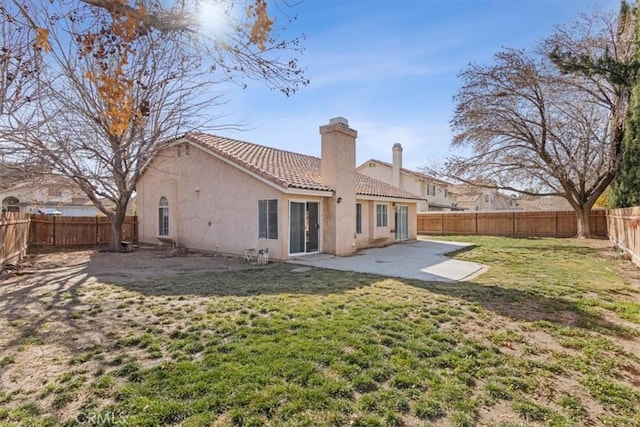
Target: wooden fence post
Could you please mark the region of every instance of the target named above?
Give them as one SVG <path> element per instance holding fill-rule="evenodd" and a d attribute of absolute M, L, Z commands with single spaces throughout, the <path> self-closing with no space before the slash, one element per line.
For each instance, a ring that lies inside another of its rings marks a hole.
<path fill-rule="evenodd" d="M 478 235 L 478 214 L 476 211 L 475 216 L 475 235 Z"/>
<path fill-rule="evenodd" d="M 558 211 L 556 211 L 555 214 L 555 237 L 557 238 L 559 234 L 559 224 Z"/>
<path fill-rule="evenodd" d="M 516 226 L 515 221 L 516 223 L 516 219 L 515 210 L 512 214 L 512 237 L 515 237 L 516 233 Z"/>
<path fill-rule="evenodd" d="M 138 244 L 138 219 L 137 215 L 134 215 L 133 218 L 133 232 L 134 234 L 133 239 L 134 243 Z"/>
<path fill-rule="evenodd" d="M 52 218 L 53 235 L 53 247 L 57 246 L 56 245 L 56 216 L 54 215 L 50 217 Z"/>

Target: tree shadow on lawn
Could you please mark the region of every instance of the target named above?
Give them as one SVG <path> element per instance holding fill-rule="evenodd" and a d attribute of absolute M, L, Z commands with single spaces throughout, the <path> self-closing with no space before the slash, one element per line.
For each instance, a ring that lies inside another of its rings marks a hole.
<path fill-rule="evenodd" d="M 41 340 L 46 342 L 48 333 L 43 333 L 43 326 L 52 321 L 59 321 L 74 330 L 81 332 L 82 328 L 77 327 L 74 315 L 77 306 L 81 304 L 77 296 L 79 291 L 89 278 L 83 272 L 86 263 L 79 263 L 49 270 L 45 273 L 30 273 L 19 276 L 0 285 L 0 316 L 11 324 L 16 321 L 20 328 L 20 332 L 15 339 L 6 341 L 0 350 L 12 347 L 37 336 Z"/>
<path fill-rule="evenodd" d="M 393 278 L 376 275 L 311 267 L 307 272 L 291 272 L 297 267 L 287 264 L 274 263 L 269 265 L 236 271 L 217 271 L 182 274 L 133 282 L 128 281 L 120 284 L 124 289 L 150 296 L 248 297 L 270 295 L 325 295 L 338 294 L 369 287 L 387 279 L 395 280 L 405 285 L 421 289 L 425 291 L 466 301 L 467 303 L 479 305 L 499 315 L 526 322 L 547 321 L 559 326 L 576 327 L 618 336 L 628 335 L 628 331 L 622 327 L 606 320 L 596 312 L 583 308 L 577 301 L 493 285 L 487 285 L 471 282 L 430 282 Z"/>
<path fill-rule="evenodd" d="M 545 321 L 563 327 L 574 327 L 606 334 L 631 338 L 627 329 L 609 321 L 596 312 L 582 307 L 579 302 L 559 297 L 552 297 L 516 289 L 512 289 L 495 285 L 488 285 L 471 282 L 433 283 L 405 282 L 407 285 L 414 286 L 437 294 L 460 299 L 472 304 L 476 304 L 499 315 L 518 321 L 531 322 Z"/>

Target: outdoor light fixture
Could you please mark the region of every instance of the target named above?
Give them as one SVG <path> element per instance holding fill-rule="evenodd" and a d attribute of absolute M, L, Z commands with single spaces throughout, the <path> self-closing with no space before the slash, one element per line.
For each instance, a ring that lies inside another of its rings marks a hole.
<path fill-rule="evenodd" d="M 341 203 L 342 199 L 341 197 L 338 197 L 336 201 L 338 204 Z"/>

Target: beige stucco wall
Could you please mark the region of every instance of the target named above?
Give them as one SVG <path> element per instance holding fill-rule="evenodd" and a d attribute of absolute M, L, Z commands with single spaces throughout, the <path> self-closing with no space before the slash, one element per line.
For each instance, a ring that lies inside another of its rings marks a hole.
<path fill-rule="evenodd" d="M 335 191 L 333 195 L 323 209 L 326 219 L 323 233 L 324 247 L 325 252 L 341 256 L 354 254 L 356 250 L 355 218 L 356 214 L 356 194 L 355 190 L 356 180 L 356 144 L 357 132 L 349 127 L 345 118 L 335 118 L 326 125 L 320 127 L 321 141 L 321 178 L 324 184 Z"/>
<path fill-rule="evenodd" d="M 370 240 L 371 220 L 370 212 L 371 210 L 371 201 L 367 200 L 357 200 L 357 203 L 361 204 L 362 208 L 361 213 L 361 233 L 356 234 L 356 246 L 358 249 L 365 248 L 371 246 Z"/>
<path fill-rule="evenodd" d="M 158 244 L 158 202 L 162 196 L 167 197 L 169 204 L 169 235 L 178 245 L 190 248 L 242 255 L 245 248 L 269 249 L 270 258 L 279 259 L 287 258 L 284 243 L 288 225 L 287 212 L 288 208 L 280 191 L 192 145 L 187 156 L 183 148 L 178 159 L 176 147 L 169 148 L 157 156 L 138 183 L 137 192 L 140 241 L 147 243 Z M 279 199 L 279 221 L 278 240 L 258 239 L 258 201 L 262 199 Z"/>
<path fill-rule="evenodd" d="M 362 204 L 362 234 L 357 234 L 356 243 L 357 249 L 387 245 L 395 242 L 395 231 L 396 227 L 395 220 L 395 212 L 393 202 L 382 200 L 367 200 L 359 199 L 358 202 Z M 396 206 L 408 206 L 408 239 L 417 239 L 417 204 L 408 202 L 397 202 Z M 376 227 L 376 205 L 382 204 L 387 206 L 388 219 L 386 227 Z"/>
<path fill-rule="evenodd" d="M 417 215 L 418 211 L 417 208 L 417 204 L 407 204 L 408 208 L 408 233 L 409 239 L 416 240 L 418 235 L 417 224 Z"/>

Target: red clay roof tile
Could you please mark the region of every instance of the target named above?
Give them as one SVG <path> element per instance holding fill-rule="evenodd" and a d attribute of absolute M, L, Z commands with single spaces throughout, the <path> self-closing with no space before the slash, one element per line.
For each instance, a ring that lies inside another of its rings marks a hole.
<path fill-rule="evenodd" d="M 199 132 L 186 133 L 184 138 L 264 178 L 283 187 L 309 190 L 330 191 L 333 190 L 321 182 L 321 158 L 301 154 L 233 139 Z M 419 196 L 356 172 L 356 194 L 364 196 L 374 196 L 401 199 L 422 200 Z"/>

